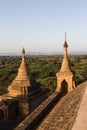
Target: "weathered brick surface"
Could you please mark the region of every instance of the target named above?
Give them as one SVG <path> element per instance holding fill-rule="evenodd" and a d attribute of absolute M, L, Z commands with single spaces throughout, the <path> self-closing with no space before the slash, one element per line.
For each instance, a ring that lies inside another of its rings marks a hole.
<path fill-rule="evenodd" d="M 37 123 L 38 123 L 38 120 L 39 122 L 42 116 L 43 114 L 44 116 L 44 114 L 55 101 L 58 97 L 58 93 L 56 92 L 55 92 L 50 96 L 40 105 L 39 106 L 39 107 L 32 112 L 26 119 L 25 117 L 25 120 L 20 123 L 17 128 L 14 129 L 17 130 L 27 130 L 25 129 L 31 130 L 33 126 Z"/>
<path fill-rule="evenodd" d="M 79 88 L 77 88 L 72 91 L 67 95 L 60 100 L 60 101 L 53 109 L 43 121 L 36 130 L 71 130 L 72 127 L 76 117 L 78 109 L 79 109 L 79 106 L 84 93 L 85 89 L 87 85 L 87 82 L 85 82 L 81 84 L 77 87 Z"/>
<path fill-rule="evenodd" d="M 56 93 L 54 93 L 45 101 L 32 113 L 23 121 L 19 124 L 17 128 L 14 129 L 17 130 L 71 130 L 76 118 L 76 117 L 80 104 L 81 101 L 86 87 L 87 85 L 87 81 L 81 84 L 75 89 L 65 96 L 61 98 L 61 99 L 54 107 L 49 114 L 45 117 L 43 121 L 42 121 L 40 120 L 42 115 L 46 113 L 47 107 L 52 105 L 52 101 L 59 95 Z M 38 122 L 40 122 L 41 121 L 41 122 L 38 127 Z"/>

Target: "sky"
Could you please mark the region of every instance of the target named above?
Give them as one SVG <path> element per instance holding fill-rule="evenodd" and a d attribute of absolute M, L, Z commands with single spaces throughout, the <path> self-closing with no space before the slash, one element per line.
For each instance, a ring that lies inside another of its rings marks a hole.
<path fill-rule="evenodd" d="M 67 35 L 67 42 L 69 46 L 68 52 L 87 52 L 87 0 L 0 0 L 0 53 L 9 53 L 7 52 L 14 53 L 18 53 L 22 50 L 23 46 L 27 52 L 62 52 L 63 50 L 63 45 L 65 38 L 64 36 L 66 31 Z"/>

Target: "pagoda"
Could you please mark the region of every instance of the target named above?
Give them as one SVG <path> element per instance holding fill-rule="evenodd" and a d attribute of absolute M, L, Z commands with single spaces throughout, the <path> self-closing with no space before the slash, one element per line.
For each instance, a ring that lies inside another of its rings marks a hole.
<path fill-rule="evenodd" d="M 68 60 L 68 56 L 67 51 L 68 45 L 66 39 L 66 33 L 65 36 L 65 41 L 63 46 L 64 48 L 64 54 L 62 64 L 60 71 L 56 73 L 57 79 L 57 86 L 56 91 L 59 92 L 63 93 L 64 95 L 71 91 L 71 89 L 72 91 L 74 87 L 75 89 L 75 83 L 73 79 L 73 77 L 74 77 L 72 72 L 71 71 Z"/>
<path fill-rule="evenodd" d="M 7 108 L 8 107 L 9 108 L 5 111 L 10 114 L 6 115 L 8 116 L 5 115 L 6 118 L 5 119 L 9 118 L 10 118 L 9 115 L 11 115 L 11 117 L 13 117 L 15 116 L 13 115 L 20 116 L 20 114 L 23 118 L 30 114 L 33 110 L 47 98 L 47 94 L 45 90 L 43 91 L 40 86 L 41 86 L 40 83 L 36 82 L 32 76 L 31 75 L 26 64 L 25 54 L 25 50 L 23 47 L 22 54 L 22 58 L 20 66 L 18 70 L 18 73 L 16 77 L 12 82 L 11 85 L 8 86 L 8 93 L 3 95 L 0 97 L 1 101 L 1 105 L 0 106 L 2 109 L 3 105 Z M 9 105 L 7 106 L 5 104 L 5 103 Z"/>
<path fill-rule="evenodd" d="M 15 95 L 15 97 L 18 96 L 22 95 L 23 96 L 27 97 L 29 94 L 29 87 L 32 85 L 28 69 L 26 65 L 25 55 L 25 51 L 23 47 L 22 54 L 22 60 L 20 66 L 18 70 L 18 74 L 16 78 L 13 80 L 12 84 L 8 87 L 9 95 L 14 97 Z"/>

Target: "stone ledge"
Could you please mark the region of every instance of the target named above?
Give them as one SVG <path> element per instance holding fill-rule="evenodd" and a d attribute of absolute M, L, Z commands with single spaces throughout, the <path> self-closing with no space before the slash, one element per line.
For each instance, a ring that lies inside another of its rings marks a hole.
<path fill-rule="evenodd" d="M 85 89 L 87 85 L 87 81 L 85 82 L 84 82 L 81 84 L 76 88 L 68 94 L 60 99 L 60 100 L 54 107 L 46 117 L 45 119 L 44 117 L 44 119 L 39 126 L 37 126 L 36 130 L 71 130 L 75 121 L 77 114 L 77 113 L 79 109 L 80 104 L 85 91 Z"/>
<path fill-rule="evenodd" d="M 29 130 L 31 128 L 33 128 L 31 127 L 35 125 L 33 124 L 35 124 L 39 121 L 37 120 L 41 120 L 40 119 L 45 112 L 46 112 L 55 101 L 57 99 L 59 94 L 56 92 L 55 92 L 47 98 L 42 104 L 38 106 L 39 107 L 35 109 L 29 116 L 25 118 L 26 119 L 22 121 L 18 126 L 19 127 L 17 127 L 13 130 L 24 130 L 28 129 Z"/>

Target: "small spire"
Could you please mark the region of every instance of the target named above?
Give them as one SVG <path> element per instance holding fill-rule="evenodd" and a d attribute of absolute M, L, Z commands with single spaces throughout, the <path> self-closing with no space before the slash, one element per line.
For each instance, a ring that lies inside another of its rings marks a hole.
<path fill-rule="evenodd" d="M 65 42 L 66 40 L 66 31 L 65 33 Z"/>
<path fill-rule="evenodd" d="M 66 39 L 66 31 L 65 33 L 65 38 L 64 47 L 66 47 L 67 49 L 68 45 Z"/>
<path fill-rule="evenodd" d="M 22 52 L 22 59 L 25 59 L 25 49 L 23 47 Z"/>
<path fill-rule="evenodd" d="M 25 50 L 23 46 L 22 53 L 25 53 Z"/>

